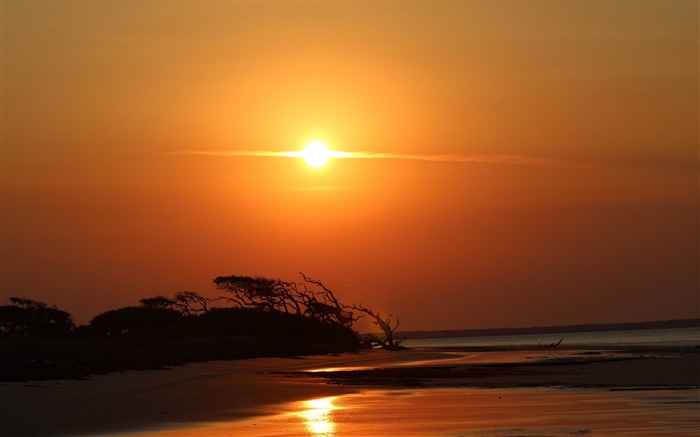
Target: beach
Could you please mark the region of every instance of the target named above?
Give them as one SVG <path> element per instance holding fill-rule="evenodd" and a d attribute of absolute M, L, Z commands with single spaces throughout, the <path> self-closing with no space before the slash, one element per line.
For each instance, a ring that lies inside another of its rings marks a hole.
<path fill-rule="evenodd" d="M 700 430 L 700 351 L 696 348 L 516 348 L 512 349 L 368 351 L 349 354 L 194 363 L 165 370 L 119 372 L 77 380 L 3 383 L 0 387 L 1 434 L 5 436 L 34 435 L 99 435 L 206 436 L 229 435 L 284 436 L 325 436 L 594 435 L 696 435 Z"/>
<path fill-rule="evenodd" d="M 700 436 L 700 155 L 700 0 L 0 0 L 0 437 L 275 437 Z"/>

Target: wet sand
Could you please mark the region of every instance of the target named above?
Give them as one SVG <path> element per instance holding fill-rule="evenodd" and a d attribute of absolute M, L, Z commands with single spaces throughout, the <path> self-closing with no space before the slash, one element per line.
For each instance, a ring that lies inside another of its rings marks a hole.
<path fill-rule="evenodd" d="M 580 435 L 697 435 L 700 429 L 700 355 L 698 350 L 534 350 L 506 351 L 450 351 L 446 353 L 419 351 L 373 351 L 346 355 L 309 357 L 302 359 L 260 359 L 198 363 L 163 371 L 126 372 L 97 376 L 85 381 L 45 381 L 33 383 L 9 383 L 0 385 L 0 434 L 4 436 L 35 435 L 112 435 L 207 436 L 226 435 L 283 436 Z"/>
<path fill-rule="evenodd" d="M 698 436 L 698 392 L 665 390 L 660 391 L 609 392 L 598 390 L 578 390 L 535 388 L 510 389 L 460 389 L 372 390 L 359 393 L 292 403 L 281 407 L 287 412 L 244 420 L 148 434 L 152 437 L 188 436 L 192 437 L 249 436 L 267 437 L 394 436 L 579 436 L 584 435 L 645 436 Z"/>

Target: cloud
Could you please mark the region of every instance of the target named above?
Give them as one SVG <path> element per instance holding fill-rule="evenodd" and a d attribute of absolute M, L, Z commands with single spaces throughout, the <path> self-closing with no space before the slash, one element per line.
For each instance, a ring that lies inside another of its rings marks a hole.
<path fill-rule="evenodd" d="M 465 163 L 553 167 L 588 168 L 601 168 L 606 166 L 599 163 L 578 161 L 563 159 L 504 154 L 474 155 L 446 154 L 399 154 L 395 153 L 353 152 L 331 151 L 331 158 L 340 159 L 374 159 L 397 160 L 409 160 L 431 162 L 442 162 Z M 267 157 L 290 158 L 303 158 L 303 151 L 254 151 L 250 150 L 232 151 L 180 150 L 181 151 L 163 152 L 159 154 L 174 155 L 236 157 Z"/>
<path fill-rule="evenodd" d="M 302 157 L 301 152 L 285 151 L 217 151 L 195 150 L 179 150 L 181 151 L 161 152 L 143 152 L 146 153 L 150 153 L 166 155 L 207 156 L 234 157 L 295 157 L 297 158 Z"/>
<path fill-rule="evenodd" d="M 359 159 L 384 159 L 415 160 L 431 162 L 483 163 L 488 164 L 515 165 L 541 166 L 558 167 L 582 167 L 595 168 L 602 167 L 600 164 L 561 159 L 502 154 L 478 155 L 442 154 L 438 155 L 416 154 L 368 153 L 370 152 L 354 152 L 344 158 Z"/>

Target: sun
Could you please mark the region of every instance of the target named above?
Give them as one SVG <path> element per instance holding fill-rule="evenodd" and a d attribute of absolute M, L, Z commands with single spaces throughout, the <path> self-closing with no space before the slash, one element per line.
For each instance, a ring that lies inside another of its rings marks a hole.
<path fill-rule="evenodd" d="M 332 153 L 325 143 L 318 141 L 311 141 L 306 147 L 301 154 L 308 165 L 315 168 L 319 168 L 328 163 Z"/>

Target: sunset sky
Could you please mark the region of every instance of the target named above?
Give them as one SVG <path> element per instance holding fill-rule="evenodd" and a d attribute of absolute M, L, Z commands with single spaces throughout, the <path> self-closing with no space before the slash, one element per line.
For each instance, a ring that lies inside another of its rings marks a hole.
<path fill-rule="evenodd" d="M 700 317 L 700 238 L 698 1 L 465 0 L 461 1 L 105 1 L 3 0 L 2 11 L 2 304 L 12 295 L 44 300 L 72 313 L 81 324 L 103 311 L 137 303 L 140 298 L 190 289 L 214 297 L 213 277 L 224 275 L 263 275 L 297 281 L 299 271 L 321 280 L 343 300 L 399 315 L 402 329 L 456 329 L 637 321 Z M 298 151 L 314 139 L 351 155 L 316 169 L 281 152 Z"/>

